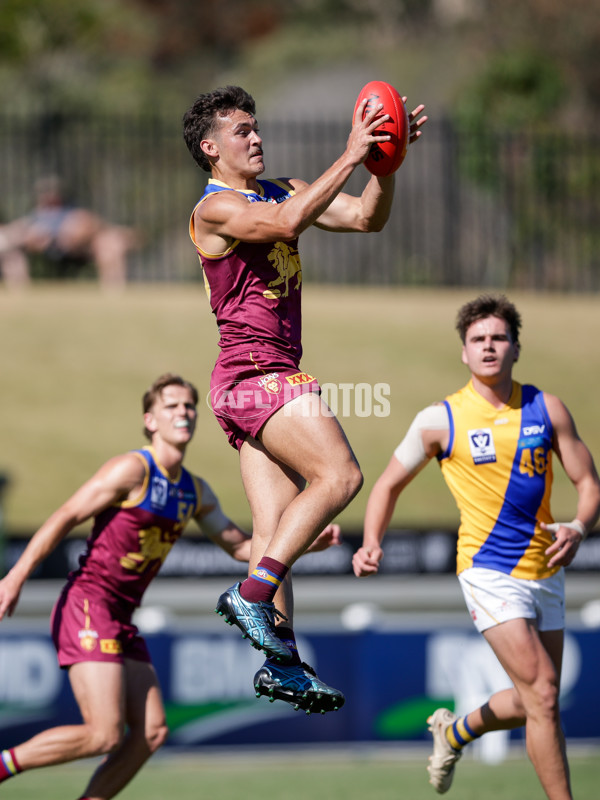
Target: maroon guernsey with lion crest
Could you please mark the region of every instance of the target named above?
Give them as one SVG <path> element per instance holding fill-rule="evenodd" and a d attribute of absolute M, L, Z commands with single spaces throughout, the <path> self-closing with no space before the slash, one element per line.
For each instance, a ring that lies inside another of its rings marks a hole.
<path fill-rule="evenodd" d="M 211 403 L 215 414 L 233 446 L 239 448 L 248 434 L 255 436 L 269 416 L 286 402 L 305 391 L 319 391 L 318 383 L 312 375 L 300 371 L 301 345 L 301 296 L 302 274 L 297 238 L 285 242 L 253 243 L 235 241 L 224 253 L 214 254 L 204 252 L 196 243 L 193 212 L 190 223 L 190 235 L 196 247 L 203 271 L 206 291 L 219 328 L 221 352 L 211 378 Z M 232 189 L 223 183 L 210 179 L 199 203 L 210 202 L 211 195 L 224 191 L 238 191 L 247 198 L 249 203 L 262 202 L 282 203 L 293 195 L 294 191 L 285 179 L 258 180 L 259 192 Z"/>

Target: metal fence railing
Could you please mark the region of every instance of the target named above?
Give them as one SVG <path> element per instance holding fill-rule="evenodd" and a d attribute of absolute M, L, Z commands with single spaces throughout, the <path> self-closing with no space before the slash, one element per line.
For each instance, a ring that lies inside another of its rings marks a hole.
<path fill-rule="evenodd" d="M 449 120 L 429 121 L 422 140 L 410 150 L 398 174 L 396 196 L 390 222 L 381 234 L 340 236 L 313 229 L 302 235 L 303 276 L 310 281 L 382 284 L 532 288 L 567 291 L 600 291 L 600 137 L 459 131 Z M 158 116 L 105 116 L 59 113 L 0 113 L 0 222 L 25 214 L 32 202 L 32 183 L 41 176 L 56 172 L 72 190 L 75 202 L 90 207 L 112 221 L 135 226 L 142 234 L 142 247 L 130 256 L 129 273 L 132 281 L 198 281 L 199 265 L 186 231 L 189 215 L 206 182 L 206 175 L 195 166 L 182 141 L 180 120 Z M 344 148 L 348 133 L 348 121 L 261 121 L 269 177 L 290 176 L 313 180 L 334 161 Z M 353 193 L 362 191 L 366 173 L 361 169 L 353 175 L 346 188 Z"/>

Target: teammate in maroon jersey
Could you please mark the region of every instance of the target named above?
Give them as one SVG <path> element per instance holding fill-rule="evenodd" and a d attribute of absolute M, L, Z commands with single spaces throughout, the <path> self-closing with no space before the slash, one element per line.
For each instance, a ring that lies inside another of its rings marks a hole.
<path fill-rule="evenodd" d="M 68 669 L 71 686 L 84 723 L 51 728 L 0 754 L 0 782 L 25 770 L 106 754 L 80 800 L 113 798 L 165 741 L 167 730 L 159 685 L 147 647 L 131 619 L 146 589 L 189 520 L 194 519 L 209 538 L 237 560 L 249 561 L 251 538 L 224 514 L 214 493 L 205 481 L 189 473 L 182 465 L 185 451 L 195 431 L 198 395 L 194 386 L 177 375 L 167 374 L 158 378 L 143 396 L 145 432 L 151 446 L 113 457 L 38 529 L 15 565 L 0 582 L 0 619 L 14 612 L 24 581 L 74 527 L 93 517 L 93 528 L 79 566 L 69 577 L 52 613 L 52 634 L 61 667 Z M 339 542 L 339 527 L 327 526 L 313 549 L 322 549 Z"/>
<path fill-rule="evenodd" d="M 215 610 L 241 629 L 255 647 L 267 653 L 267 662 L 255 677 L 256 691 L 266 693 L 314 691 L 322 700 L 310 710 L 330 711 L 339 707 L 344 696 L 303 670 L 295 646 L 293 630 L 287 619 L 292 603 L 289 570 L 320 530 L 350 502 L 362 486 L 362 474 L 340 424 L 321 398 L 317 378 L 299 367 L 302 350 L 300 302 L 302 274 L 297 237 L 311 225 L 337 232 L 368 232 L 381 230 L 388 220 L 393 200 L 395 176 L 370 176 L 360 197 L 341 191 L 353 172 L 364 162 L 372 145 L 390 138 L 377 132 L 378 126 L 388 118 L 377 104 L 362 119 L 366 101 L 357 108 L 344 153 L 312 184 L 296 178 L 260 179 L 266 167 L 253 98 L 240 87 L 230 86 L 199 96 L 183 117 L 185 141 L 194 159 L 212 178 L 191 216 L 190 233 L 201 261 L 210 302 L 219 327 L 221 351 L 211 378 L 212 407 L 231 444 L 239 450 L 243 482 L 253 516 L 253 539 L 248 579 L 221 594 Z M 410 141 L 414 143 L 426 118 L 421 104 L 410 115 Z"/>

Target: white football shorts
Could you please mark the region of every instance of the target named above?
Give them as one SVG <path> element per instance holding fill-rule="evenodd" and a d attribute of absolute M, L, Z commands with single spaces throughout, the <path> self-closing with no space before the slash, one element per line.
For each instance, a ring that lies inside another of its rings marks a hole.
<path fill-rule="evenodd" d="M 462 571 L 458 577 L 468 609 L 476 628 L 480 632 L 506 621 L 514 619 L 535 619 L 539 631 L 559 630 L 565 628 L 565 587 L 564 570 L 560 569 L 556 574 L 550 577 L 538 580 L 519 579 L 495 570 L 476 567 L 471 567 Z"/>

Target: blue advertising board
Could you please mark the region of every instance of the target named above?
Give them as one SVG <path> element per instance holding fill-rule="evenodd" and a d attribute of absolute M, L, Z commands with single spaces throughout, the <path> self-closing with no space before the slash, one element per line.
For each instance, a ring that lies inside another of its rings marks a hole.
<path fill-rule="evenodd" d="M 390 741 L 416 742 L 428 739 L 426 717 L 441 704 L 466 711 L 485 701 L 490 694 L 510 684 L 484 639 L 469 628 L 422 628 L 407 630 L 313 631 L 298 638 L 302 657 L 317 669 L 322 679 L 343 690 L 347 702 L 339 712 L 310 716 L 283 703 L 255 697 L 251 679 L 264 659 L 232 630 L 219 635 L 193 630 L 150 634 L 146 637 L 163 690 L 170 730 L 169 745 L 181 747 L 234 744 L 330 743 Z M 45 633 L 12 627 L 0 635 L 0 748 L 9 747 L 50 726 L 80 722 L 65 672 L 58 669 L 51 639 Z M 597 665 L 600 661 L 600 630 L 574 630 L 566 635 L 561 704 L 564 729 L 568 739 L 600 739 L 599 714 L 589 714 L 590 707 L 600 708 L 600 686 L 597 680 Z M 508 743 L 508 733 L 489 736 L 489 754 L 500 759 Z M 509 735 L 521 738 L 521 730 Z"/>

